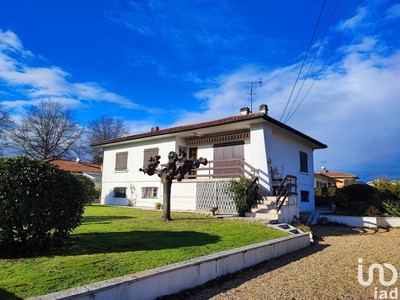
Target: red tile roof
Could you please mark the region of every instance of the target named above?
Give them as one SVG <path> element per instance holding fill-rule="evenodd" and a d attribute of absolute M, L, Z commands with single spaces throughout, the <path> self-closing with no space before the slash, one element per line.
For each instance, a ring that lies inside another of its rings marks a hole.
<path fill-rule="evenodd" d="M 74 161 L 63 160 L 59 159 L 51 159 L 47 161 L 49 162 L 56 165 L 61 169 L 67 171 L 81 173 L 101 173 L 101 167 L 100 165 L 81 162 L 78 163 Z"/>
<path fill-rule="evenodd" d="M 359 177 L 358 176 L 353 174 L 340 171 L 326 171 L 324 172 L 316 172 L 319 174 L 327 176 L 334 178 L 350 178 L 359 179 Z"/>
<path fill-rule="evenodd" d="M 270 117 L 264 113 L 260 112 L 251 114 L 233 116 L 221 119 L 205 122 L 174 127 L 139 134 L 108 140 L 102 141 L 98 141 L 90 144 L 91 146 L 98 147 L 109 144 L 139 139 L 142 138 L 167 134 L 175 133 L 192 130 L 203 128 L 211 127 L 245 121 L 248 120 L 260 119 L 273 124 L 281 128 L 291 132 L 317 145 L 321 148 L 327 148 L 327 145 L 324 144 L 300 132 L 291 127 L 284 124 Z"/>

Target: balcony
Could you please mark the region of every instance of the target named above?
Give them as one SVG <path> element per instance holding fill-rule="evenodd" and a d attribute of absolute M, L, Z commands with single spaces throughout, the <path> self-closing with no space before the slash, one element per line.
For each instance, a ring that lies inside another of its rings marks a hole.
<path fill-rule="evenodd" d="M 242 159 L 228 159 L 226 160 L 209 160 L 207 166 L 201 166 L 197 169 L 190 172 L 190 174 L 186 174 L 184 178 L 187 179 L 207 179 L 230 178 L 238 178 L 244 176 L 250 178 L 258 175 L 260 172 Z M 176 163 L 177 167 L 181 166 L 184 163 Z M 167 165 L 164 164 L 160 166 L 163 168 Z"/>

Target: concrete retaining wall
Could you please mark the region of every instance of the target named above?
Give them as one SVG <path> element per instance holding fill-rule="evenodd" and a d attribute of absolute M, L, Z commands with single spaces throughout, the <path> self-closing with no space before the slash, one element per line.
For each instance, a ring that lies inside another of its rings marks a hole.
<path fill-rule="evenodd" d="M 380 227 L 400 227 L 400 218 L 392 217 L 368 217 L 354 216 L 350 216 L 330 215 L 322 214 L 319 218 L 326 217 L 328 222 L 336 222 L 340 223 L 345 224 L 352 227 L 373 227 L 371 228 Z"/>
<path fill-rule="evenodd" d="M 32 298 L 36 300 L 63 299 L 95 300 L 124 299 L 138 299 L 142 300 L 151 299 L 155 299 L 160 296 L 174 294 L 186 289 L 195 287 L 216 278 L 254 265 L 266 260 L 299 250 L 310 245 L 310 237 L 309 233 L 301 233 L 290 236 L 218 253 L 166 266 L 124 276 L 54 293 Z"/>

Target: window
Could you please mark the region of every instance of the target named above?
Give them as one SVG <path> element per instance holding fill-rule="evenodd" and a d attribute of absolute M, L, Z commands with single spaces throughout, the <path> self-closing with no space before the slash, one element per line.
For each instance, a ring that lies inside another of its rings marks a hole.
<path fill-rule="evenodd" d="M 187 156 L 187 151 L 188 151 L 187 147 L 178 146 L 179 153 L 179 157 L 180 156 L 184 157 L 184 160 Z"/>
<path fill-rule="evenodd" d="M 326 188 L 327 187 L 327 183 L 318 181 L 316 183 L 316 187 L 319 188 Z"/>
<path fill-rule="evenodd" d="M 300 151 L 300 172 L 307 173 L 308 173 L 308 157 L 307 153 Z"/>
<path fill-rule="evenodd" d="M 301 202 L 307 202 L 311 201 L 308 199 L 310 198 L 309 195 L 310 194 L 309 191 L 306 191 L 302 190 L 301 193 Z"/>
<path fill-rule="evenodd" d="M 143 167 L 146 167 L 148 165 L 150 158 L 150 157 L 154 157 L 158 155 L 159 151 L 159 148 L 152 148 L 148 149 L 144 149 L 144 152 Z"/>
<path fill-rule="evenodd" d="M 157 198 L 158 196 L 158 188 L 156 187 L 143 187 L 142 190 L 142 198 Z"/>
<path fill-rule="evenodd" d="M 114 190 L 114 196 L 112 197 L 117 198 L 126 198 L 126 189 L 128 188 L 124 187 L 115 187 Z"/>
<path fill-rule="evenodd" d="M 115 171 L 125 171 L 127 170 L 127 166 L 128 152 L 120 152 L 116 153 L 115 167 Z"/>

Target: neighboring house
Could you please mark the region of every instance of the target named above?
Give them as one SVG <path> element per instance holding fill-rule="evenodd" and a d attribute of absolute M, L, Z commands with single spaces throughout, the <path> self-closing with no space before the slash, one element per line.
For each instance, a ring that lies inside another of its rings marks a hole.
<path fill-rule="evenodd" d="M 337 187 L 336 185 L 338 181 L 334 178 L 328 176 L 323 172 L 314 172 L 314 187 L 321 188 Z"/>
<path fill-rule="evenodd" d="M 162 164 L 167 162 L 167 156 L 170 151 L 186 155 L 186 159 L 204 157 L 209 161 L 208 166 L 202 166 L 181 182 L 172 183 L 171 208 L 176 209 L 204 211 L 208 208 L 218 206 L 219 212 L 230 212 L 232 205 L 226 191 L 226 184 L 230 178 L 253 175 L 258 176 L 261 194 L 273 195 L 272 169 L 280 170 L 283 176 L 292 175 L 297 177 L 297 189 L 300 211 L 314 211 L 314 189 L 313 150 L 328 148 L 324 144 L 268 116 L 268 106 L 262 103 L 259 113 L 250 113 L 248 108 L 242 108 L 239 115 L 211 121 L 163 129 L 154 126 L 150 132 L 109 140 L 92 143 L 91 146 L 101 148 L 104 152 L 102 190 L 101 204 L 126 205 L 131 200 L 136 206 L 153 207 L 156 201 L 163 202 L 163 193 L 160 179 L 157 175 L 151 176 L 139 172 L 139 168 L 146 166 L 150 157 L 160 155 Z"/>
<path fill-rule="evenodd" d="M 345 183 L 345 181 L 354 181 L 360 178 L 356 175 L 340 171 L 330 171 L 326 170 L 322 172 L 316 172 L 315 175 L 317 174 L 321 176 L 326 176 L 336 180 L 336 187 L 340 188 L 344 187 Z"/>
<path fill-rule="evenodd" d="M 67 171 L 77 173 L 86 176 L 92 180 L 95 184 L 97 188 L 101 189 L 102 175 L 101 165 L 81 162 L 77 158 L 76 161 L 71 161 L 59 159 L 50 159 L 46 161 L 58 166 L 61 169 Z"/>

